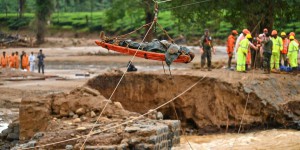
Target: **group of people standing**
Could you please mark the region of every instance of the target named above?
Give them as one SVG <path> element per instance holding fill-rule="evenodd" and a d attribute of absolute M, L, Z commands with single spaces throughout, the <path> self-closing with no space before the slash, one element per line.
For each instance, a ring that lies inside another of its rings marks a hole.
<path fill-rule="evenodd" d="M 18 51 L 10 53 L 12 54 L 7 56 L 5 50 L 0 58 L 0 66 L 3 68 L 9 68 L 20 69 L 28 71 L 34 72 L 35 68 L 36 60 L 37 57 L 38 65 L 38 72 L 39 74 L 41 70 L 44 75 L 44 62 L 45 56 L 42 51 L 41 49 L 36 57 L 33 52 L 28 56 L 25 51 L 22 51 L 21 55 L 19 57 Z"/>
<path fill-rule="evenodd" d="M 279 71 L 281 66 L 287 67 L 289 65 L 292 69 L 295 74 L 298 68 L 298 57 L 299 43 L 295 37 L 295 33 L 291 32 L 288 36 L 285 32 L 281 32 L 280 37 L 275 29 L 269 35 L 268 29 L 264 29 L 262 34 L 256 35 L 253 39 L 249 30 L 245 28 L 236 40 L 236 37 L 238 34 L 237 30 L 233 30 L 227 41 L 227 52 L 229 57 L 228 62 L 228 68 L 231 68 L 231 61 L 234 55 L 236 57 L 237 63 L 236 70 L 239 72 L 245 72 L 250 69 L 255 69 L 262 68 L 267 75 L 272 71 L 270 70 Z"/>

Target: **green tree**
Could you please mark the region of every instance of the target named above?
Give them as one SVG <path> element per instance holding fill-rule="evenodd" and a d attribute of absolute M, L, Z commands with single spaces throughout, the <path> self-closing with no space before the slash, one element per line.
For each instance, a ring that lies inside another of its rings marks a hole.
<path fill-rule="evenodd" d="M 27 0 L 19 0 L 19 17 L 22 18 L 24 12 L 26 1 Z"/>
<path fill-rule="evenodd" d="M 52 12 L 53 12 L 54 8 L 53 0 L 36 0 L 36 14 L 35 12 L 36 20 L 36 34 L 37 44 L 39 44 L 44 43 L 45 39 L 46 27 L 48 21 L 50 17 Z"/>
<path fill-rule="evenodd" d="M 122 0 L 113 0 L 110 8 L 106 13 L 108 19 L 107 20 L 108 23 L 112 24 L 119 20 L 122 20 L 125 16 L 126 14 L 130 14 L 130 15 L 133 20 L 133 24 L 138 24 L 140 25 L 149 23 L 153 21 L 154 15 L 154 4 L 153 0 L 131 0 L 130 3 L 125 2 Z M 145 40 L 146 41 L 151 41 L 153 37 L 153 28 L 152 28 L 149 33 Z M 142 16 L 144 23 L 140 23 L 140 16 Z M 149 27 L 147 27 L 145 31 L 146 32 L 148 31 Z M 134 26 L 137 27 L 139 26 Z"/>
<path fill-rule="evenodd" d="M 246 28 L 250 29 L 254 33 L 262 32 L 263 28 L 273 29 L 274 25 L 285 23 L 293 19 L 300 19 L 299 8 L 299 4 L 300 0 L 229 0 L 210 0 L 205 1 L 193 0 L 172 0 L 169 4 L 171 8 L 173 14 L 180 19 L 180 22 L 184 22 L 186 25 L 197 24 L 203 29 L 209 27 L 209 21 L 214 21 L 215 25 L 216 24 L 220 23 L 220 20 L 229 21 L 233 26 L 233 28 Z"/>

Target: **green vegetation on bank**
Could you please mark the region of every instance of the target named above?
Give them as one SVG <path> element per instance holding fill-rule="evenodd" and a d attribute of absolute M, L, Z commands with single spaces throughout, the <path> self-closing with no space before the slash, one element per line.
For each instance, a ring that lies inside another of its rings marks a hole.
<path fill-rule="evenodd" d="M 144 18 L 143 14 L 137 15 L 133 15 L 126 13 L 124 17 L 114 21 L 115 22 L 108 21 L 105 11 L 100 11 L 96 12 L 81 12 L 53 13 L 51 17 L 49 29 L 54 29 L 58 31 L 73 31 L 78 33 L 89 32 L 96 32 L 105 31 L 105 32 L 113 35 L 124 34 L 129 32 L 145 24 Z M 158 21 L 170 35 L 175 37 L 181 34 L 187 36 L 199 36 L 203 33 L 200 32 L 198 24 L 191 24 L 191 26 L 185 26 L 177 19 L 173 17 L 170 11 L 164 11 L 159 13 L 159 17 Z M 32 25 L 34 21 L 34 13 L 24 13 L 23 17 L 19 18 L 17 13 L 10 13 L 6 14 L 2 13 L 0 15 L 0 26 L 5 27 L 9 30 L 13 30 L 32 29 Z M 213 30 L 212 32 L 215 38 L 223 39 L 224 41 L 232 29 L 232 25 L 230 23 L 222 21 L 218 24 L 214 24 L 214 21 L 207 22 Z M 300 22 L 292 22 L 294 23 L 289 23 L 279 29 L 278 29 L 280 33 L 281 29 L 288 33 L 294 31 L 295 31 L 297 35 L 300 33 L 300 29 L 295 28 L 300 26 Z M 163 35 L 158 26 L 156 26 L 156 30 L 158 35 Z M 144 31 L 142 30 L 139 34 L 144 34 Z"/>

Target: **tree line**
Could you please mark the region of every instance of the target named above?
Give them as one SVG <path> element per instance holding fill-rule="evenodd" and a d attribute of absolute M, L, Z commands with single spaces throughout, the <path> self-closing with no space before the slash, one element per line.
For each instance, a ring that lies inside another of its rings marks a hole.
<path fill-rule="evenodd" d="M 224 21 L 231 23 L 231 29 L 238 29 L 247 28 L 254 33 L 260 33 L 264 28 L 268 28 L 271 31 L 274 27 L 278 30 L 283 29 L 290 22 L 297 22 L 300 18 L 300 0 L 217 0 L 172 0 L 168 1 L 157 1 L 165 3 L 159 3 L 159 11 L 171 11 L 173 16 L 178 19 L 178 26 L 177 30 L 184 32 L 188 30 L 204 30 L 205 27 L 213 30 L 219 27 L 221 22 Z M 35 22 L 38 43 L 42 43 L 46 28 L 47 22 L 53 12 L 91 12 L 91 17 L 94 10 L 97 11 L 105 10 L 107 18 L 107 24 L 112 24 L 123 19 L 127 13 L 136 21 L 140 21 L 141 16 L 143 16 L 144 24 L 151 22 L 154 16 L 154 0 L 79 0 L 1 0 L 0 7 L 1 13 L 18 13 L 21 18 L 25 12 L 34 13 L 36 17 Z M 147 37 L 147 41 L 151 40 L 152 36 L 151 34 Z M 293 30 L 297 31 L 297 26 L 293 26 Z"/>

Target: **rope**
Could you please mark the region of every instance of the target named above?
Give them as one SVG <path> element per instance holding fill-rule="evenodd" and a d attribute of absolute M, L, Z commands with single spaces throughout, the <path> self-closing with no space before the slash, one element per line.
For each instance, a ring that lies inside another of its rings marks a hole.
<path fill-rule="evenodd" d="M 186 89 L 186 90 L 179 94 L 175 97 L 159 106 L 153 109 L 150 109 L 148 112 L 141 115 L 137 117 L 122 123 L 118 125 L 113 126 L 93 133 L 89 133 L 88 135 L 84 135 L 79 137 L 68 139 L 62 141 L 58 141 L 56 142 L 50 143 L 43 145 L 37 146 L 26 148 L 20 148 L 24 150 L 38 148 L 45 147 L 58 144 L 79 139 L 86 137 L 90 137 L 91 135 L 95 135 L 111 129 L 113 129 L 129 123 L 139 119 L 153 112 L 158 110 L 159 108 L 163 107 L 168 104 L 172 102 L 190 90 L 206 77 L 208 75 L 204 75 L 204 76 L 192 85 Z"/>
<path fill-rule="evenodd" d="M 115 38 L 113 39 L 123 38 L 136 32 L 144 27 L 150 26 L 149 25 L 153 22 L 149 22 L 151 23 L 145 24 L 143 25 L 133 31 L 129 32 L 129 33 L 118 36 Z"/>
<path fill-rule="evenodd" d="M 127 70 L 126 70 L 121 77 L 118 83 L 112 93 L 105 105 L 98 117 L 95 123 L 93 124 L 96 125 L 103 113 L 112 97 L 117 89 L 122 80 L 127 72 Z M 145 35 L 142 41 L 140 42 L 143 43 L 149 33 L 155 22 L 153 21 L 151 24 L 151 25 Z M 128 69 L 135 57 L 137 53 L 138 52 L 141 45 L 141 43 L 133 56 L 130 61 L 127 67 L 127 69 Z M 87 136 L 87 137 L 82 145 L 80 149 L 81 150 L 83 149 L 86 142 L 89 136 Z M 93 128 L 89 131 L 88 135 L 93 131 L 94 127 L 93 125 Z"/>
<path fill-rule="evenodd" d="M 167 31 L 163 29 L 163 28 L 157 21 L 157 24 L 159 27 L 164 33 L 173 44 L 174 42 L 174 41 L 169 35 Z"/>
<path fill-rule="evenodd" d="M 173 1 L 171 0 L 167 0 L 158 2 L 156 3 L 163 3 Z"/>
<path fill-rule="evenodd" d="M 185 135 L 185 130 L 182 130 L 182 127 L 180 126 L 181 131 L 183 131 L 183 134 L 182 132 L 184 140 L 187 142 L 191 150 L 193 150 L 193 148 L 189 141 L 188 140 Z M 175 104 L 173 101 L 171 104 L 174 110 L 176 118 L 178 119 L 176 120 L 180 120 L 177 113 L 176 109 Z M 171 78 L 173 83 L 176 84 L 176 89 L 177 89 L 175 94 L 174 94 L 175 96 L 177 92 L 178 93 L 179 92 L 178 87 L 179 84 L 175 83 L 173 76 L 172 78 Z"/>
<path fill-rule="evenodd" d="M 249 100 L 250 95 L 250 91 L 247 96 L 246 102 L 242 116 L 239 127 L 238 131 L 238 135 L 239 134 L 242 127 L 243 122 L 244 118 L 247 108 Z M 252 67 L 252 77 L 250 81 L 249 82 L 250 85 L 251 81 L 253 81 L 254 77 L 254 70 Z M 259 21 L 255 27 L 252 32 L 253 32 L 263 19 L 263 15 L 260 21 Z M 233 143 L 231 148 L 233 148 L 237 138 L 236 137 Z M 254 64 L 256 64 L 257 59 L 255 58 Z"/>

